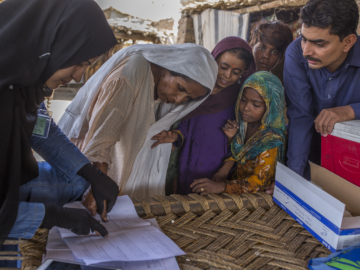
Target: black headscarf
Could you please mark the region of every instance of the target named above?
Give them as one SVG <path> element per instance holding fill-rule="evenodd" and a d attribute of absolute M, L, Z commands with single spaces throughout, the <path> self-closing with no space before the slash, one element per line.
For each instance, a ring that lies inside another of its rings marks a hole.
<path fill-rule="evenodd" d="M 19 198 L 19 186 L 37 177 L 39 173 L 37 163 L 33 156 L 30 144 L 30 139 L 37 117 L 37 110 L 46 97 L 51 95 L 52 91 L 44 87 L 44 83 L 58 70 L 72 66 L 101 55 L 117 43 L 114 35 L 100 7 L 92 0 L 7 0 L 0 5 L 0 130 L 0 247 L 9 233 L 17 217 Z"/>

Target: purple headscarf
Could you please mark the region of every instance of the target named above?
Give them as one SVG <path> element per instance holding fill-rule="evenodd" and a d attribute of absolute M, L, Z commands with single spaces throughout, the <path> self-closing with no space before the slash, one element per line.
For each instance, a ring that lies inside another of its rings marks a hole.
<path fill-rule="evenodd" d="M 218 94 L 211 95 L 198 107 L 183 118 L 183 120 L 187 120 L 194 117 L 198 115 L 210 114 L 217 113 L 227 108 L 235 103 L 237 99 L 241 86 L 246 79 L 256 71 L 256 67 L 254 61 L 250 65 L 247 71 L 243 73 L 240 80 L 240 84 L 236 83 L 224 89 Z M 244 40 L 239 37 L 231 36 L 223 39 L 217 44 L 211 53 L 215 59 L 222 53 L 228 50 L 238 48 L 243 48 L 247 50 L 252 53 L 252 49 L 248 43 Z"/>

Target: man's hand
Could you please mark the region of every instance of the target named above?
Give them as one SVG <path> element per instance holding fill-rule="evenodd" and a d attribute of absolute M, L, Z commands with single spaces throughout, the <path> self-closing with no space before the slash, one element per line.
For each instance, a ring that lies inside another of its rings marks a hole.
<path fill-rule="evenodd" d="M 229 142 L 231 142 L 231 141 L 236 134 L 237 134 L 239 127 L 238 123 L 234 120 L 227 120 L 227 122 L 222 129 L 223 129 L 223 131 L 227 137 Z"/>
<path fill-rule="evenodd" d="M 108 232 L 104 226 L 100 224 L 100 222 L 93 218 L 85 209 L 65 208 L 54 205 L 45 205 L 45 214 L 42 225 L 42 228 L 50 229 L 55 226 L 67 229 L 79 235 L 87 235 L 91 232 L 95 232 L 103 237 L 108 235 Z"/>
<path fill-rule="evenodd" d="M 167 143 L 171 143 L 175 142 L 178 138 L 178 133 L 173 131 L 162 131 L 162 132 L 156 135 L 151 138 L 153 140 L 157 140 L 157 142 L 156 142 L 152 145 L 151 149 L 155 148 L 157 145 Z"/>
<path fill-rule="evenodd" d="M 77 174 L 81 176 L 85 179 L 90 182 L 92 194 L 96 202 L 97 209 L 97 213 L 101 215 L 104 221 L 107 221 L 107 217 L 103 213 L 105 208 L 107 213 L 111 211 L 117 199 L 119 192 L 119 187 L 111 178 L 106 175 L 92 164 L 88 163 L 79 170 Z M 105 206 L 103 205 L 105 201 Z"/>
<path fill-rule="evenodd" d="M 226 182 L 218 182 L 205 178 L 201 179 L 194 180 L 194 181 L 190 186 L 192 189 L 193 187 L 192 191 L 200 194 L 201 195 L 215 194 L 224 192 L 226 188 Z"/>
<path fill-rule="evenodd" d="M 347 106 L 338 107 L 326 109 L 323 109 L 317 117 L 314 122 L 315 122 L 315 127 L 316 131 L 320 133 L 321 135 L 326 136 L 331 133 L 335 124 L 335 123 L 340 122 L 352 120 L 356 119 L 355 118 L 355 113 L 351 106 L 347 104 Z"/>

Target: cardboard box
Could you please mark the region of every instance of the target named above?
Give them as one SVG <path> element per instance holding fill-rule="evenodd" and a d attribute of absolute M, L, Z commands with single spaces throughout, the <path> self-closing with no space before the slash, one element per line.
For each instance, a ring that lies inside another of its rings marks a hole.
<path fill-rule="evenodd" d="M 280 163 L 277 164 L 275 181 L 276 180 L 273 200 L 324 245 L 333 252 L 338 251 L 350 246 L 360 243 L 360 187 L 353 184 L 325 169 L 312 163 L 311 165 L 311 176 L 312 182 L 308 181 Z M 354 217 L 344 217 L 345 207 Z"/>

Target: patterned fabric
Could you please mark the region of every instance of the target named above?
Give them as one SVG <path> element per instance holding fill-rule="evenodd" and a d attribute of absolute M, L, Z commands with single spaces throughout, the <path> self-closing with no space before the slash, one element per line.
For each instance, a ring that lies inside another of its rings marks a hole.
<path fill-rule="evenodd" d="M 253 160 L 261 153 L 267 150 L 275 148 L 278 148 L 277 161 L 284 162 L 285 126 L 285 116 L 284 91 L 280 80 L 269 72 L 261 71 L 250 76 L 244 83 L 240 92 L 236 105 L 236 119 L 239 124 L 239 132 L 234 138 L 231 144 L 232 157 L 240 164 L 245 164 L 247 160 Z M 239 108 L 243 90 L 248 87 L 254 89 L 261 95 L 265 102 L 266 106 L 266 110 L 262 119 L 262 124 L 254 135 L 245 142 L 245 138 L 247 129 L 247 123 L 242 120 L 241 114 Z"/>
<path fill-rule="evenodd" d="M 278 148 L 272 148 L 274 149 L 267 150 L 259 154 L 256 158 L 252 160 L 248 160 L 242 165 L 238 165 L 235 172 L 233 173 L 231 181 L 227 181 L 227 186 L 225 192 L 232 194 L 253 193 L 263 191 L 274 181 L 275 177 L 275 168 L 277 160 L 277 156 Z M 233 160 L 235 159 L 231 158 L 226 161 Z"/>

